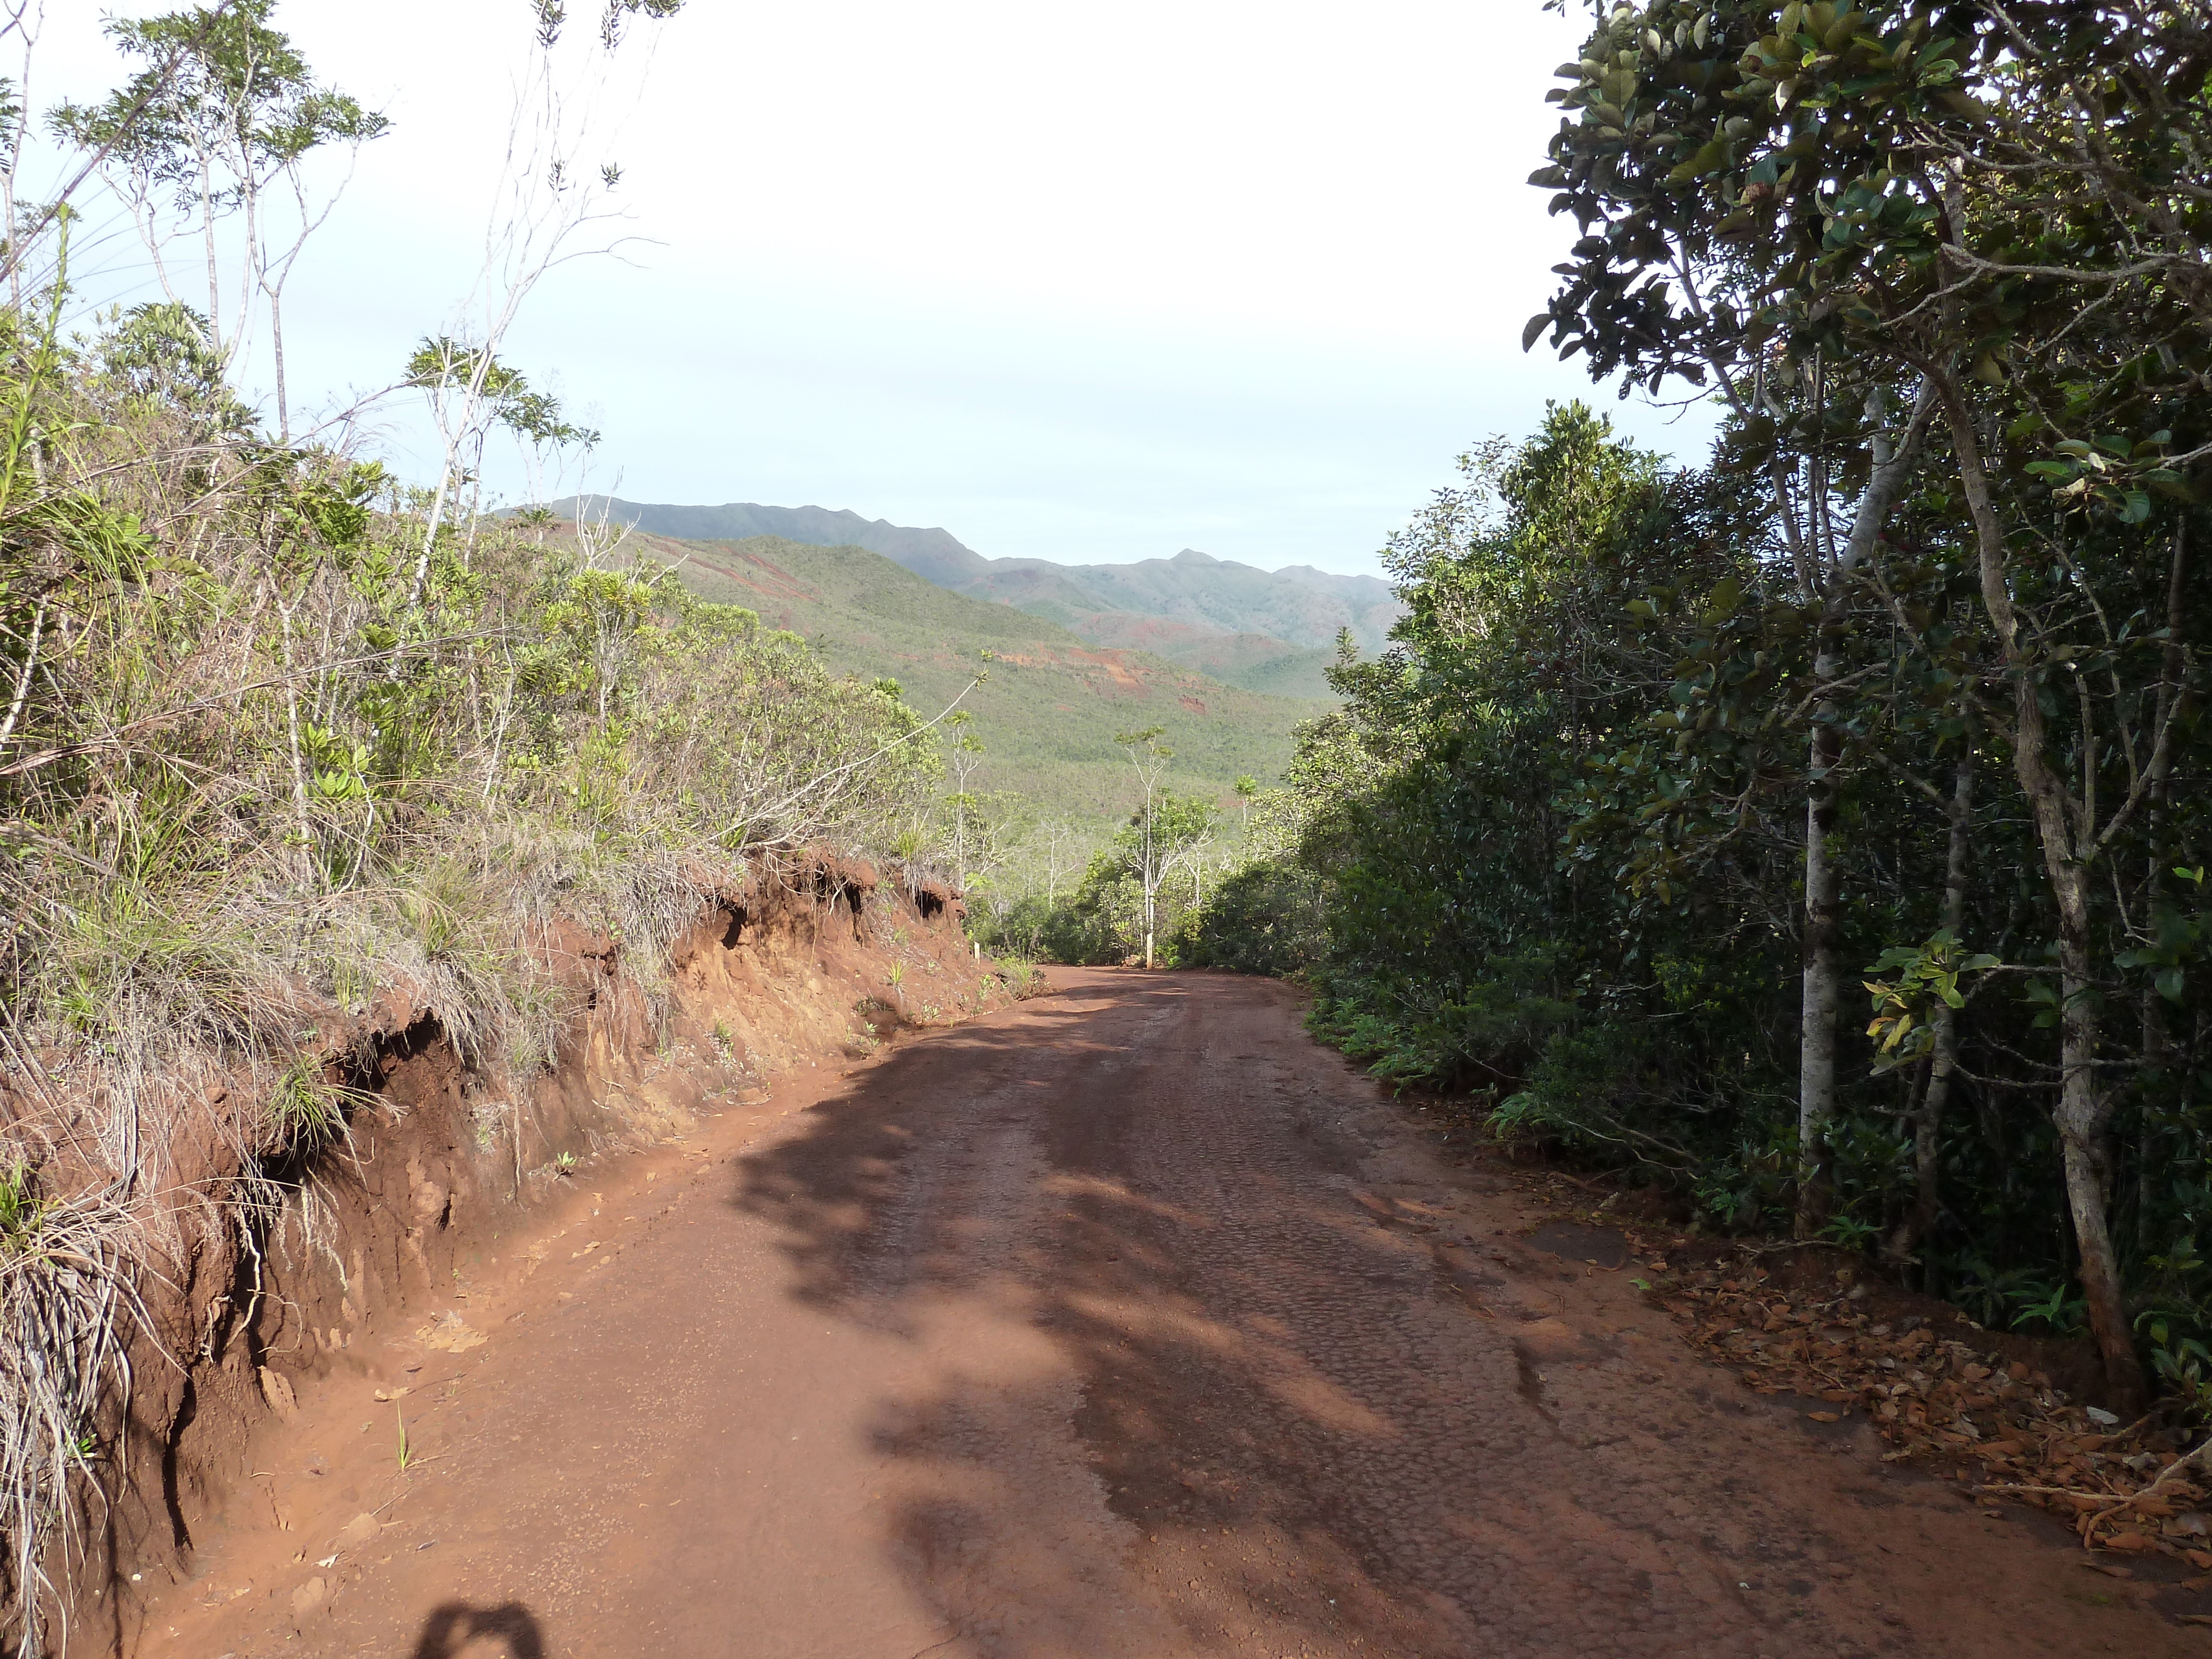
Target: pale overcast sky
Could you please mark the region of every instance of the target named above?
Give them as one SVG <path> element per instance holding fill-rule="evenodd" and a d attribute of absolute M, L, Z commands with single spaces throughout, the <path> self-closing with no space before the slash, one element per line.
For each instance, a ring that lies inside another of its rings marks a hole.
<path fill-rule="evenodd" d="M 1518 347 L 1574 233 L 1525 182 L 1557 118 L 1541 95 L 1581 30 L 1531 0 L 1371 0 L 1358 7 L 1192 0 L 1081 9 L 971 0 L 792 7 L 693 0 L 674 21 L 635 30 L 624 71 L 642 83 L 605 153 L 623 166 L 629 232 L 651 241 L 558 270 L 531 299 L 504 355 L 604 431 L 588 485 L 644 501 L 811 503 L 948 530 L 986 556 L 1122 562 L 1193 548 L 1261 565 L 1373 570 L 1375 550 L 1481 435 L 1527 431 L 1549 398 L 1595 395 L 1581 371 Z M 321 75 L 392 116 L 287 295 L 293 402 L 316 406 L 388 381 L 416 340 L 446 324 L 477 270 L 514 80 L 529 43 L 525 0 L 283 0 L 275 16 Z M 121 76 L 99 20 L 168 8 L 49 0 L 31 101 L 98 96 Z M 144 257 L 96 200 L 77 268 L 87 298 L 143 297 Z M 1596 393 L 1599 404 L 1640 438 L 1689 460 L 1704 453 L 1711 422 Z M 384 451 L 410 477 L 434 471 L 434 450 L 412 410 L 396 399 L 380 417 Z M 514 497 L 522 474 L 502 459 L 491 477 Z M 586 29 L 596 0 L 571 0 Z"/>

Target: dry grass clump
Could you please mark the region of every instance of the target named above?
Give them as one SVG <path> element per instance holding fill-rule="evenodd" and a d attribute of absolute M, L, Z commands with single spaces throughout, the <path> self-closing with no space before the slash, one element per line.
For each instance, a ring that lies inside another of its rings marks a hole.
<path fill-rule="evenodd" d="M 51 1531 L 71 1522 L 73 1488 L 100 1493 L 95 1468 L 110 1454 L 98 1436 L 103 1404 L 127 1400 L 131 1378 L 125 1330 L 126 1318 L 150 1329 L 137 1287 L 137 1217 L 106 1194 L 47 1196 L 28 1164 L 0 1164 L 0 1531 L 9 1544 L 0 1583 L 21 1607 L 19 1652 L 30 1659 L 41 1650 L 41 1602 L 53 1588 L 47 1576 Z M 77 1540 L 59 1540 L 64 1560 Z M 124 1438 L 117 1435 L 112 1452 L 123 1455 Z"/>

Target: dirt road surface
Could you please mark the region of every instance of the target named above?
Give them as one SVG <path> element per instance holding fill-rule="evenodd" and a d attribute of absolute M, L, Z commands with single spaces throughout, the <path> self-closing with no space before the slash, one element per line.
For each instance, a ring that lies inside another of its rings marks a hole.
<path fill-rule="evenodd" d="M 918 1041 L 592 1178 L 536 1271 L 501 1289 L 494 1266 L 432 1346 L 401 1345 L 315 1398 L 234 1516 L 198 1524 L 192 1578 L 144 1586 L 137 1653 L 157 1656 L 371 1655 L 410 1659 L 574 1659 L 658 1655 L 757 1659 L 1174 1659 L 1179 1656 L 1966 1656 L 2212 1653 L 2212 1633 L 2172 1623 L 2147 1587 L 2098 1575 L 2041 1516 L 1984 1516 L 1946 1484 L 1886 1471 L 1873 1443 L 1812 1425 L 1698 1360 L 1611 1263 L 1540 1249 L 1527 1200 L 1498 1173 L 1439 1157 L 1434 1134 L 1302 1033 L 1290 988 L 1225 977 L 1065 971 L 1055 994 Z"/>

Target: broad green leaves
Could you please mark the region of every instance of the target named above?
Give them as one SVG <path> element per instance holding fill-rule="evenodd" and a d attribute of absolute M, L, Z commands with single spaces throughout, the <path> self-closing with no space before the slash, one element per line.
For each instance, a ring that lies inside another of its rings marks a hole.
<path fill-rule="evenodd" d="M 1864 981 L 1875 1010 L 1866 1034 L 1875 1042 L 1875 1070 L 1880 1073 L 1927 1058 L 1932 1052 L 1934 1029 L 1927 1013 L 1932 999 L 1958 1011 L 1966 1006 L 1966 993 L 1960 988 L 1962 975 L 1984 974 L 2003 966 L 1998 957 L 1981 951 L 1968 956 L 1954 935 L 1940 932 L 1918 946 L 1892 946 L 1884 950 L 1870 971 L 1891 977 Z"/>

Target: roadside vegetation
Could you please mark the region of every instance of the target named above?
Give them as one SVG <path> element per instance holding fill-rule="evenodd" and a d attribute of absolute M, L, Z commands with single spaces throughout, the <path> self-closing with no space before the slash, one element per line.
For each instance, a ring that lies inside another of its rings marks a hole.
<path fill-rule="evenodd" d="M 392 1008 L 429 1010 L 478 1079 L 479 1139 L 522 1154 L 519 1102 L 580 1011 L 574 940 L 603 941 L 653 1013 L 672 945 L 711 902 L 826 853 L 888 854 L 943 768 L 929 726 L 888 683 L 834 674 L 800 637 L 692 595 L 668 569 L 599 526 L 555 544 L 537 517 L 489 518 L 477 482 L 487 443 L 519 441 L 541 465 L 592 441 L 495 351 L 523 293 L 592 210 L 562 185 L 561 8 L 539 8 L 520 195 L 502 247 L 524 252 L 488 275 L 476 322 L 434 331 L 396 372 L 392 396 L 430 399 L 447 441 L 445 476 L 410 488 L 349 441 L 357 421 L 306 422 L 279 395 L 273 421 L 236 389 L 247 339 L 278 324 L 287 234 L 304 240 L 329 209 L 305 198 L 289 232 L 272 207 L 307 149 L 374 139 L 383 121 L 314 81 L 260 3 L 217 6 L 111 30 L 137 72 L 103 106 L 55 112 L 52 132 L 85 152 L 177 286 L 167 296 L 89 316 L 71 283 L 72 204 L 17 204 L 8 267 L 18 300 L 0 313 L 0 1605 L 25 1656 L 47 1650 L 67 1572 L 129 1452 L 121 1414 L 132 1363 L 166 1363 L 143 1297 L 226 1239 L 255 1255 L 293 1219 L 313 1238 L 313 1158 L 346 1146 L 358 1100 L 329 1059 Z M 628 25 L 672 13 L 669 0 L 617 0 L 596 22 L 600 69 Z M 204 246 L 206 293 L 184 292 Z"/>
<path fill-rule="evenodd" d="M 1234 817 L 1222 811 L 1218 798 L 1203 791 L 1181 794 L 1171 785 L 1176 755 L 1164 727 L 1152 726 L 1113 738 L 1128 761 L 1124 789 L 1134 804 L 1124 820 L 1100 825 L 1066 820 L 1022 825 L 1002 874 L 970 880 L 970 932 L 991 947 L 1024 957 L 1076 963 L 1127 963 L 1146 967 L 1206 965 L 1209 957 L 1195 925 L 1223 872 L 1249 857 L 1249 803 L 1259 789 L 1255 778 L 1242 775 L 1228 793 L 1241 808 Z"/>
<path fill-rule="evenodd" d="M 750 611 L 697 602 L 662 566 L 631 559 L 614 538 L 552 550 L 519 526 L 458 516 L 426 544 L 421 507 L 373 461 L 270 441 L 234 415 L 190 314 L 156 306 L 126 313 L 75 345 L 56 337 L 50 315 L 23 319 L 0 369 L 0 525 L 8 559 L 0 609 L 9 701 L 0 726 L 0 903 L 9 916 L 1 1002 L 10 1075 L 0 1164 L 30 1197 L 0 1243 L 10 1313 L 0 1360 L 0 1412 L 40 1420 L 0 1470 L 9 1490 L 52 1489 L 52 1444 L 87 1432 L 93 1401 L 47 1392 L 104 1352 L 115 1303 L 75 1294 L 82 1322 L 16 1322 L 15 1297 L 103 1266 L 161 1271 L 160 1254 L 191 1246 L 155 1224 L 177 1200 L 173 1144 L 218 1137 L 240 1174 L 232 1190 L 204 1193 L 211 1226 L 291 1201 L 272 1175 L 344 1135 L 349 1103 L 320 1081 L 319 1057 L 390 991 L 434 1012 L 472 1069 L 522 1081 L 546 1065 L 580 1005 L 558 942 L 564 924 L 616 943 L 629 976 L 655 996 L 670 946 L 710 900 L 813 852 L 887 849 L 942 766 L 895 686 L 831 675 L 799 636 L 764 628 Z M 87 1189 L 104 1194 L 105 1255 L 58 1246 L 60 1221 L 83 1229 Z"/>
<path fill-rule="evenodd" d="M 1215 884 L 1184 957 L 1310 977 L 1316 1029 L 1393 1082 L 1468 1096 L 1499 1134 L 1542 1139 L 1671 1191 L 1712 1229 L 1785 1230 L 1859 1249 L 1991 1324 L 2087 1337 L 2124 1404 L 2157 1385 L 2199 1413 L 2212 1403 L 2212 1199 L 2205 1155 L 2212 1101 L 2204 643 L 2212 635 L 2212 22 L 2200 5 L 1659 3 L 1600 9 L 1582 58 L 1559 70 L 1565 119 L 1534 182 L 1578 229 L 1556 299 L 1527 331 L 1607 376 L 1721 401 L 1728 424 L 1709 465 L 1670 468 L 1579 405 L 1554 409 L 1540 433 L 1481 447 L 1385 554 L 1411 611 L 1383 659 L 1337 670 L 1344 711 L 1305 727 L 1285 788 L 1264 799 L 1250 860 Z"/>

